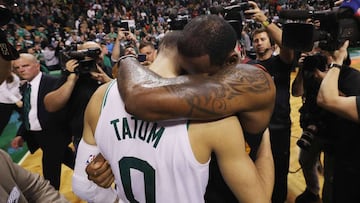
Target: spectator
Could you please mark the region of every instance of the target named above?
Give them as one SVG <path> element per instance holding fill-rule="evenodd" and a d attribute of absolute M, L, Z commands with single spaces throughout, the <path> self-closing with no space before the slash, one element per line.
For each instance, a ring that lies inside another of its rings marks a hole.
<path fill-rule="evenodd" d="M 25 49 L 23 44 L 19 41 L 15 43 L 17 44 L 16 45 L 15 48 L 18 53 L 27 53 L 27 50 Z"/>
<path fill-rule="evenodd" d="M 53 45 L 49 43 L 45 43 L 44 47 L 42 52 L 44 57 L 46 67 L 51 71 L 56 70 L 60 70 L 60 63 L 58 55 L 59 53 L 58 47 L 54 47 Z"/>
<path fill-rule="evenodd" d="M 150 64 L 155 60 L 157 53 L 157 51 L 153 43 L 151 42 L 141 42 L 139 46 L 139 53 L 144 54 L 146 54 L 146 61 Z"/>
<path fill-rule="evenodd" d="M 101 48 L 101 52 L 100 57 L 101 58 L 103 59 L 102 64 L 103 64 L 106 71 L 108 72 L 112 72 L 112 69 L 113 65 L 109 56 L 109 52 L 107 46 L 103 43 L 100 44 Z"/>
<path fill-rule="evenodd" d="M 14 110 L 17 110 L 22 107 L 23 103 L 22 102 L 22 96 L 19 90 L 20 86 L 20 80 L 18 76 L 12 72 L 10 68 L 9 68 L 7 73 L 4 74 L 7 76 L 5 80 L 1 83 L 0 88 L 0 115 L 1 113 L 0 122 L 0 135 L 1 135 L 9 120 Z"/>

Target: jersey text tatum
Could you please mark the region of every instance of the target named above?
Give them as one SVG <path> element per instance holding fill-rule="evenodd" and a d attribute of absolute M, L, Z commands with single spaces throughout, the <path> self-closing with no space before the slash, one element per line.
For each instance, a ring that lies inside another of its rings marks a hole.
<path fill-rule="evenodd" d="M 137 118 L 131 117 L 131 121 L 128 120 L 128 118 L 124 117 L 122 119 L 122 134 L 119 133 L 119 128 L 121 127 L 119 123 L 121 119 L 117 119 L 110 121 L 110 123 L 113 127 L 117 138 L 120 142 L 120 140 L 129 139 L 139 139 L 145 142 L 149 143 L 153 143 L 153 147 L 156 148 L 163 134 L 165 129 L 164 127 L 159 127 L 158 129 L 158 124 L 155 122 L 148 122 L 136 119 Z M 129 122 L 134 122 L 134 129 L 130 129 L 129 124 Z"/>

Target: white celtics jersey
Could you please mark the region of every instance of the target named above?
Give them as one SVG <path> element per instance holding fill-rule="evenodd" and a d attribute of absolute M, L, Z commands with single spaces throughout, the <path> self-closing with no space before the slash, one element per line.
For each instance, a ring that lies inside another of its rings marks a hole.
<path fill-rule="evenodd" d="M 126 202 L 153 203 L 165 203 L 204 202 L 204 196 L 209 174 L 209 164 L 200 164 L 194 157 L 189 141 L 186 122 L 148 122 L 136 119 L 125 111 L 115 80 L 110 85 L 104 97 L 102 110 L 95 133 L 95 137 L 98 147 L 110 164 L 115 177 L 119 197 Z"/>

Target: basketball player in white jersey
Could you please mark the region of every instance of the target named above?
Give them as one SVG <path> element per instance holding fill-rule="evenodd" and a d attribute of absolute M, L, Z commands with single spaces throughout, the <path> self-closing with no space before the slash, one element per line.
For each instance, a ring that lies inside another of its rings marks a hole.
<path fill-rule="evenodd" d="M 123 103 L 117 89 L 116 80 L 99 88 L 90 101 L 86 110 L 83 139 L 80 143 L 73 179 L 73 190 L 80 197 L 90 202 L 115 202 L 113 190 L 101 188 L 88 180 L 85 170 L 86 164 L 96 155 L 101 152 L 110 165 L 115 178 L 119 198 L 126 202 L 204 202 L 204 195 L 209 175 L 209 164 L 212 151 L 216 154 L 223 177 L 239 201 L 244 202 L 270 202 L 273 184 L 273 161 L 271 153 L 269 135 L 265 133 L 258 153 L 260 158 L 256 161 L 263 164 L 255 165 L 245 151 L 245 143 L 241 126 L 236 116 L 231 117 L 211 122 L 192 122 L 188 125 L 187 121 L 149 122 L 141 121 L 126 113 Z M 165 77 L 174 77 L 180 74 L 180 69 L 177 65 L 176 33 L 167 34 L 160 46 L 158 55 L 152 66 L 160 69 L 153 70 Z M 261 174 L 258 170 L 262 170 Z"/>

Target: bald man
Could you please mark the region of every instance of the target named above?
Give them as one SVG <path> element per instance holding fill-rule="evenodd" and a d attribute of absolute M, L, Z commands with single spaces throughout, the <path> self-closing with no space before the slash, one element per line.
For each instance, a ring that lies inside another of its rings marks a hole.
<path fill-rule="evenodd" d="M 102 59 L 100 55 L 94 58 L 85 58 L 85 60 L 92 60 L 97 64 L 95 69 L 85 65 L 79 60 L 71 59 L 66 62 L 66 68 L 63 72 L 57 88 L 53 91 L 46 95 L 44 101 L 46 109 L 50 112 L 55 112 L 65 108 L 68 123 L 67 124 L 70 129 L 75 148 L 76 150 L 82 136 L 84 112 L 89 100 L 92 95 L 101 84 L 111 81 L 111 73 L 105 73 L 102 64 Z M 78 50 L 96 49 L 97 48 L 101 49 L 101 46 L 97 43 L 92 41 L 88 41 L 78 47 Z"/>
<path fill-rule="evenodd" d="M 23 100 L 23 107 L 21 113 L 22 123 L 18 130 L 17 135 L 12 142 L 12 147 L 17 148 L 21 146 L 25 140 L 30 151 L 33 154 L 39 147 L 43 152 L 42 162 L 43 168 L 43 174 L 45 178 L 49 180 L 52 185 L 58 190 L 60 186 L 61 163 L 65 163 L 68 167 L 73 168 L 74 164 L 74 152 L 67 146 L 71 143 L 71 138 L 61 124 L 66 120 L 62 111 L 54 113 L 47 112 L 44 105 L 44 98 L 47 93 L 51 91 L 54 86 L 57 82 L 58 78 L 48 75 L 43 74 L 40 70 L 40 65 L 35 56 L 27 53 L 22 53 L 19 58 L 13 61 L 13 68 L 20 78 L 26 80 L 26 83 L 20 87 Z"/>

